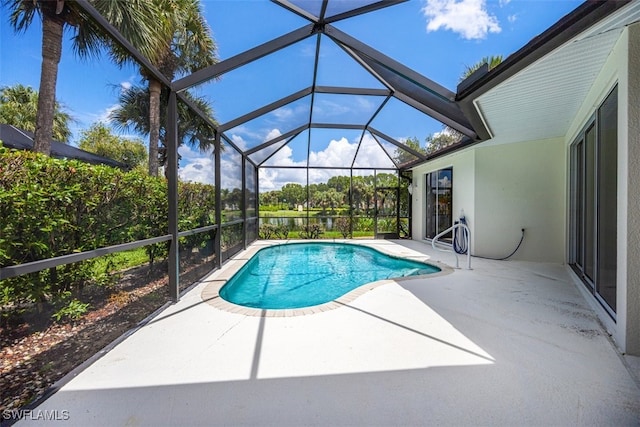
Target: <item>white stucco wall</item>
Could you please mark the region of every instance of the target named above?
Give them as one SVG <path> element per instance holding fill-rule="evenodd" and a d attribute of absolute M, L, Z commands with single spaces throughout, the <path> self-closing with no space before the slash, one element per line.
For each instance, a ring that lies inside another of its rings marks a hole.
<path fill-rule="evenodd" d="M 425 174 L 447 167 L 453 167 L 453 211 L 456 218 L 463 208 L 472 236 L 472 254 L 491 257 L 504 257 L 515 249 L 521 237 L 521 229 L 525 228 L 525 240 L 512 259 L 549 262 L 564 262 L 565 197 L 564 176 L 564 146 L 561 139 L 493 146 L 477 146 L 430 162 L 415 169 L 413 179 L 418 185 L 413 194 L 414 213 L 413 226 L 413 239 L 425 239 Z"/>
<path fill-rule="evenodd" d="M 619 234 L 624 233 L 626 237 L 622 244 L 626 248 L 624 264 L 625 286 L 618 290 L 619 300 L 624 300 L 624 307 L 625 351 L 630 354 L 640 355 L 640 44 L 640 22 L 628 28 L 628 57 L 626 63 L 625 78 L 627 86 L 627 95 L 624 100 L 627 126 L 625 128 L 626 152 L 619 154 L 619 159 L 624 162 L 626 158 L 624 174 L 627 176 L 626 187 L 623 192 L 627 200 L 624 221 L 625 227 Z"/>
<path fill-rule="evenodd" d="M 475 194 L 475 210 L 477 229 L 475 236 L 475 255 L 501 258 L 509 254 L 516 248 L 521 236 L 521 229 L 525 228 L 525 237 L 521 246 L 511 259 L 544 262 L 553 262 L 562 263 L 564 259 L 565 203 L 565 153 L 562 139 L 524 142 L 477 148 L 475 168 L 476 185 Z"/>

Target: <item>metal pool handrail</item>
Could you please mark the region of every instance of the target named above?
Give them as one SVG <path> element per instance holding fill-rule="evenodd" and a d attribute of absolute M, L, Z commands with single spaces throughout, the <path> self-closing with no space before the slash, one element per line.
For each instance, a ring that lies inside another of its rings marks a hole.
<path fill-rule="evenodd" d="M 458 253 L 456 251 L 447 249 L 440 249 L 435 245 L 439 238 L 457 228 L 461 228 L 467 232 L 462 234 L 465 236 L 467 251 L 467 269 L 471 270 L 471 257 L 470 253 L 471 247 L 471 238 L 470 231 L 467 225 L 462 223 L 457 223 L 452 226 L 438 234 L 432 239 L 432 248 L 440 251 L 447 252 L 453 252 L 455 256 L 456 261 L 455 268 L 460 268 L 459 265 Z"/>

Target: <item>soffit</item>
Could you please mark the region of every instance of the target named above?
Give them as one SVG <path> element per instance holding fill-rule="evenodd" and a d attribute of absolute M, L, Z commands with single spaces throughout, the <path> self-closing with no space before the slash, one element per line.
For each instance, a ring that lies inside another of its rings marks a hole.
<path fill-rule="evenodd" d="M 477 98 L 475 104 L 493 137 L 483 144 L 489 145 L 564 137 L 584 100 L 596 79 L 626 25 L 637 21 L 640 17 L 640 2 L 633 2 L 552 52 Z"/>

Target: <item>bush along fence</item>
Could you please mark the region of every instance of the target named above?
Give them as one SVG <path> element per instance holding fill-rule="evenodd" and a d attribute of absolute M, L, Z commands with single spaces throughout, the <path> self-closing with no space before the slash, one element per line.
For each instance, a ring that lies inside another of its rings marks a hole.
<path fill-rule="evenodd" d="M 0 145 L 0 215 L 2 219 L 0 233 L 0 268 L 164 235 L 168 230 L 167 184 L 164 179 L 149 176 L 138 170 L 126 172 L 112 167 L 91 165 L 77 161 L 53 159 L 35 152 L 11 150 Z M 65 265 L 0 281 L 0 306 L 3 319 L 25 306 L 57 305 L 62 309 L 56 312 L 58 319 L 67 313 L 76 314 L 86 308 L 74 298 L 87 285 L 104 285 L 111 281 L 107 267 L 100 271 L 96 266 L 106 264 L 96 259 Z M 210 184 L 178 183 L 179 229 L 186 230 L 214 224 L 215 190 Z M 168 242 L 145 246 L 150 265 L 167 256 Z M 180 239 L 182 244 L 191 248 L 206 244 L 207 236 L 195 235 Z"/>

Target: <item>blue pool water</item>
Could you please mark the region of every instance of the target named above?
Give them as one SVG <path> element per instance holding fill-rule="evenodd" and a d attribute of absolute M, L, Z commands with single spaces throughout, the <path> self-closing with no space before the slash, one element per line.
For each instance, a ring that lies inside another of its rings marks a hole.
<path fill-rule="evenodd" d="M 272 246 L 260 250 L 221 288 L 219 293 L 222 298 L 235 304 L 251 307 L 269 309 L 300 308 L 329 302 L 364 284 L 384 279 L 439 272 L 440 268 L 424 263 L 391 257 L 370 248 L 358 245 L 334 243 L 295 243 Z"/>

